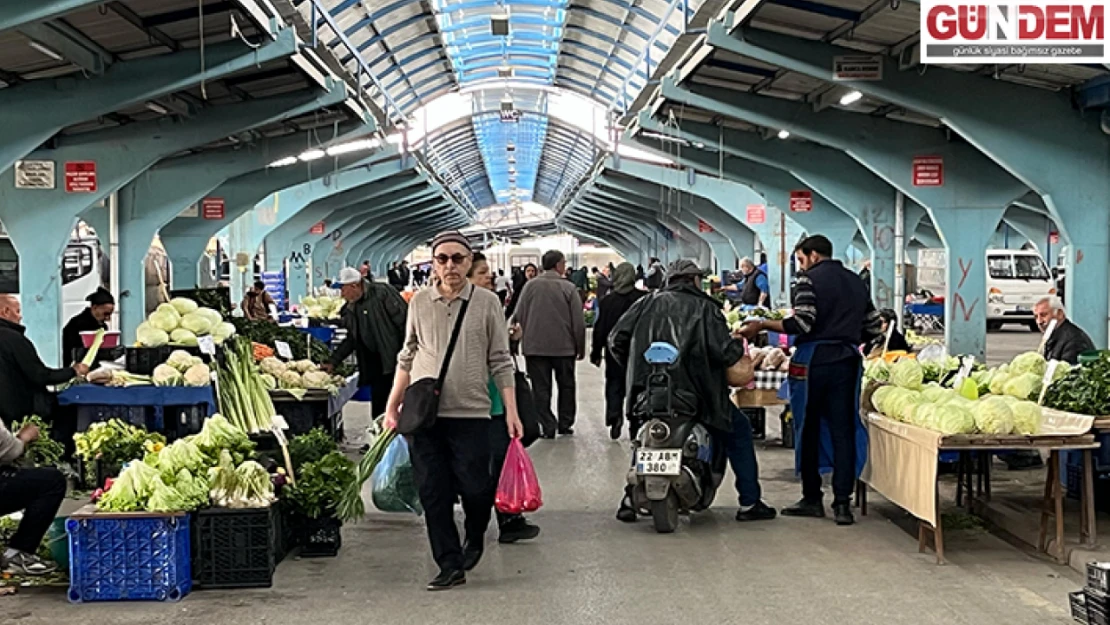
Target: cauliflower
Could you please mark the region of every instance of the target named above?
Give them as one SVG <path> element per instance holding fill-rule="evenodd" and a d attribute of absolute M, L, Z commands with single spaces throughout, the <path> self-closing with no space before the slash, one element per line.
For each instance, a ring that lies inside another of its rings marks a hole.
<path fill-rule="evenodd" d="M 152 375 L 152 380 L 156 386 L 180 386 L 182 383 L 182 375 L 179 370 L 168 364 L 163 363 L 156 366 Z"/>
<path fill-rule="evenodd" d="M 183 350 L 174 350 L 167 359 L 166 364 L 183 373 L 194 364 L 194 356 Z"/>
<path fill-rule="evenodd" d="M 190 367 L 184 374 L 184 381 L 187 386 L 194 387 L 198 387 L 209 386 L 211 381 L 211 372 L 207 365 L 199 363 Z"/>
<path fill-rule="evenodd" d="M 303 374 L 304 373 L 317 370 L 316 365 L 310 360 L 304 359 L 289 363 L 289 368 Z"/>
<path fill-rule="evenodd" d="M 302 378 L 304 387 L 307 389 L 326 389 L 331 383 L 331 376 L 324 372 L 320 371 L 309 371 L 304 373 Z"/>
<path fill-rule="evenodd" d="M 289 367 L 283 362 L 276 357 L 272 356 L 263 359 L 260 363 L 260 367 L 263 373 L 269 374 L 275 377 L 280 377 Z"/>
<path fill-rule="evenodd" d="M 301 376 L 298 372 L 291 370 L 286 370 L 280 374 L 279 378 L 282 388 L 303 388 L 303 381 Z"/>

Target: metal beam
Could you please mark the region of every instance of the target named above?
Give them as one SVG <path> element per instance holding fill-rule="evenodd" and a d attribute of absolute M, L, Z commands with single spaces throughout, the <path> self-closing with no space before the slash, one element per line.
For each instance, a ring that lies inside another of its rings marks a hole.
<path fill-rule="evenodd" d="M 98 3 L 103 0 L 4 0 L 0 9 L 0 32 L 7 30 L 20 28 L 24 26 L 53 19 L 69 13 Z"/>
<path fill-rule="evenodd" d="M 19 31 L 31 40 L 57 53 L 86 72 L 98 75 L 103 74 L 107 66 L 114 61 L 113 55 L 98 44 L 64 22 L 59 21 L 22 26 Z"/>

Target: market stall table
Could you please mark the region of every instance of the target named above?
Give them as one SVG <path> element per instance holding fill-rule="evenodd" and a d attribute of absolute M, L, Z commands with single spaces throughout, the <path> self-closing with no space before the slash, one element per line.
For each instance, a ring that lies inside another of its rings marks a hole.
<path fill-rule="evenodd" d="M 937 455 L 943 451 L 972 452 L 993 452 L 1002 450 L 1029 449 L 1046 450 L 1050 452 L 1037 549 L 1048 554 L 1049 517 L 1056 517 L 1055 556 L 1058 561 L 1064 560 L 1063 489 L 1060 478 L 1060 450 L 1083 451 L 1083 486 L 1081 494 L 1081 515 L 1080 538 L 1086 545 L 1094 544 L 1096 536 L 1093 485 L 1092 450 L 1099 447 L 1089 430 L 1090 421 L 1072 428 L 1071 433 L 1049 434 L 1034 437 L 974 435 L 945 436 L 939 432 L 892 420 L 872 411 L 866 418 L 870 439 L 868 461 L 860 480 L 919 519 L 919 549 L 924 552 L 928 532 L 932 532 L 938 564 L 944 562 L 943 528 L 939 516 L 939 493 L 937 477 Z M 1046 410 L 1046 420 L 1075 418 L 1080 416 Z M 858 492 L 862 511 L 866 515 L 866 488 L 860 488 Z"/>
<path fill-rule="evenodd" d="M 292 435 L 303 434 L 318 426 L 325 426 L 329 433 L 340 439 L 343 433 L 342 411 L 344 407 L 358 392 L 358 374 L 347 377 L 345 383 L 335 395 L 323 390 L 309 390 L 296 394 L 287 390 L 274 390 L 269 393 L 278 413 L 286 419 Z"/>
<path fill-rule="evenodd" d="M 85 431 L 91 423 L 112 418 L 122 418 L 133 425 L 141 426 L 150 430 L 176 435 L 192 434 L 199 430 L 205 418 L 216 412 L 215 395 L 211 386 L 197 387 L 151 386 L 109 387 L 92 384 L 72 386 L 58 394 L 59 404 L 65 406 L 72 405 L 78 408 L 77 431 Z M 173 432 L 169 432 L 165 419 L 166 409 L 174 410 L 173 420 L 177 424 Z"/>

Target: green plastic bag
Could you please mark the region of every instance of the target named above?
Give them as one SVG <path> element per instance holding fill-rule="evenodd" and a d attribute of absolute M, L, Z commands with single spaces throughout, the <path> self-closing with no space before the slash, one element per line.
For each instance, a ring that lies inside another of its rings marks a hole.
<path fill-rule="evenodd" d="M 371 476 L 372 499 L 375 507 L 384 512 L 407 513 L 422 515 L 423 511 L 407 444 L 403 437 L 398 436 L 388 447 L 381 461 L 375 468 Z"/>

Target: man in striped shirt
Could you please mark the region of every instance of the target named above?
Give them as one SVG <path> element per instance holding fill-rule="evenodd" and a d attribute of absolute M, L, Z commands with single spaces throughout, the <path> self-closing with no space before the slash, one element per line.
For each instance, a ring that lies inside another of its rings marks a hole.
<path fill-rule="evenodd" d="M 857 275 L 832 258 L 832 244 L 825 236 L 815 235 L 803 239 L 794 250 L 799 271 L 794 299 L 794 314 L 781 321 L 762 321 L 746 324 L 739 332 L 749 339 L 765 329 L 796 336 L 794 354 L 791 360 L 789 385 L 796 430 L 800 431 L 800 444 L 796 446 L 796 466 L 803 483 L 803 499 L 782 512 L 788 516 L 824 517 L 821 471 L 832 467 L 834 496 L 833 509 L 838 525 L 853 524 L 850 501 L 856 480 L 866 459 L 867 439 L 859 414 L 859 395 L 862 371 L 861 346 L 881 334 L 881 319 L 871 300 L 866 286 Z"/>

